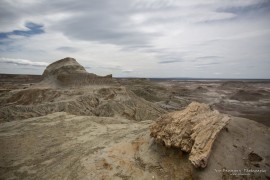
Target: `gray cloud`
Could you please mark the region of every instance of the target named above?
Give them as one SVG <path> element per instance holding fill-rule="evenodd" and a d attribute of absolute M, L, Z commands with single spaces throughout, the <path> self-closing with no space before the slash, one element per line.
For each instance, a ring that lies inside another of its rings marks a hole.
<path fill-rule="evenodd" d="M 219 12 L 227 12 L 236 14 L 239 17 L 237 18 L 241 18 L 247 16 L 250 18 L 253 18 L 258 16 L 258 14 L 264 14 L 269 12 L 270 10 L 270 1 L 268 0 L 264 0 L 262 1 L 258 1 L 257 4 L 255 0 L 254 2 L 256 3 L 252 3 L 248 5 L 240 6 L 242 5 L 236 6 L 231 6 L 221 7 L 216 10 Z"/>
<path fill-rule="evenodd" d="M 196 2 L 179 4 L 174 1 L 166 1 L 162 0 L 146 2 L 147 1 L 132 1 L 128 0 L 108 1 L 109 0 L 102 1 L 96 0 L 86 1 L 80 0 L 75 3 L 70 0 L 61 0 L 53 2 L 43 1 L 37 3 L 30 3 L 18 6 L 17 4 L 6 1 L 1 2 L 0 17 L 2 17 L 0 23 L 6 29 L 10 29 L 9 25 L 17 24 L 23 20 L 32 21 L 39 20 L 39 18 L 35 18 L 35 15 L 44 16 L 59 12 L 70 14 L 69 18 L 62 20 L 58 23 L 51 24 L 49 28 L 64 33 L 67 37 L 83 40 L 93 41 L 112 44 L 119 45 L 125 48 L 144 48 L 147 46 L 151 46 L 150 43 L 154 38 L 160 36 L 160 33 L 148 32 L 143 32 L 138 29 L 138 24 L 131 21 L 131 16 L 139 14 L 153 14 L 146 19 L 142 24 L 153 24 L 181 22 L 207 22 L 231 18 L 224 13 L 235 13 L 239 11 L 232 10 L 240 7 L 245 8 L 261 5 L 263 3 L 253 3 L 241 5 L 232 2 L 230 6 L 222 9 L 219 7 L 218 2 L 216 3 L 206 1 L 206 3 Z M 185 13 L 178 13 L 187 6 L 190 8 L 195 8 L 196 13 L 183 11 Z M 206 4 L 213 8 L 212 13 L 205 11 Z M 219 9 L 217 12 L 214 8 Z M 58 50 L 66 50 L 61 48 Z"/>
<path fill-rule="evenodd" d="M 223 64 L 220 62 L 211 62 L 207 63 L 199 64 L 195 65 L 196 68 L 203 68 L 216 65 Z"/>
<path fill-rule="evenodd" d="M 92 0 L 88 1 L 80 0 L 76 1 L 66 0 L 49 1 L 15 0 L 2 0 L 0 4 L 0 33 L 12 32 L 16 30 L 25 30 L 25 24 L 29 22 L 42 25 L 45 32 L 34 37 L 21 37 L 11 36 L 0 43 L 1 56 L 19 58 L 15 60 L 0 61 L 0 63 L 36 66 L 44 66 L 46 62 L 22 61 L 20 57 L 38 60 L 46 54 L 48 59 L 54 59 L 70 53 L 85 62 L 85 66 L 102 71 L 127 72 L 133 71 L 128 67 L 136 67 L 133 73 L 150 76 L 149 71 L 154 76 L 161 71 L 163 76 L 182 76 L 176 72 L 187 73 L 189 77 L 198 73 L 186 71 L 180 68 L 192 69 L 192 67 L 217 68 L 216 71 L 222 70 L 219 65 L 228 64 L 235 61 L 239 62 L 235 68 L 240 68 L 247 65 L 253 59 L 269 59 L 269 31 L 270 5 L 269 0 L 231 0 L 227 2 L 207 0 L 202 1 L 196 0 L 189 1 L 165 0 L 120 0 L 116 1 L 110 0 Z M 263 76 L 270 76 L 269 72 L 264 70 L 265 64 L 261 62 L 254 62 L 254 71 L 260 68 L 259 73 L 263 69 Z M 215 72 L 205 71 L 205 76 L 213 74 Z M 166 69 L 173 66 L 161 64 L 173 64 L 174 70 Z M 244 75 L 249 75 L 250 71 L 245 71 Z M 227 75 L 232 74 L 228 71 Z M 114 64 L 111 66 L 105 65 Z"/>
<path fill-rule="evenodd" d="M 92 69 L 92 67 L 88 66 L 84 66 L 85 69 Z"/>
<path fill-rule="evenodd" d="M 192 62 L 200 63 L 202 62 L 206 63 L 210 63 L 214 61 L 214 63 L 219 62 L 225 59 L 223 58 L 225 57 L 218 56 L 214 56 L 214 55 L 212 56 L 200 56 L 193 59 L 192 58 Z"/>
<path fill-rule="evenodd" d="M 198 59 L 219 59 L 223 57 L 218 56 L 202 56 L 200 57 L 195 58 Z"/>
<path fill-rule="evenodd" d="M 127 69 L 123 67 L 119 66 L 99 66 L 95 68 L 106 70 L 112 71 L 116 71 L 126 73 L 132 73 L 133 71 L 133 69 Z"/>
<path fill-rule="evenodd" d="M 134 71 L 132 70 L 122 70 L 122 72 L 127 73 L 132 73 Z"/>
<path fill-rule="evenodd" d="M 152 38 L 159 34 L 153 33 L 147 33 L 139 31 L 134 23 L 130 19 L 131 15 L 141 11 L 141 9 L 134 8 L 130 0 L 109 1 L 101 1 L 94 0 L 90 1 L 77 1 L 75 6 L 73 1 L 62 1 L 55 3 L 50 7 L 54 8 L 55 5 L 59 7 L 65 7 L 66 12 L 69 12 L 73 14 L 71 17 L 65 20 L 61 21 L 61 23 L 52 25 L 52 29 L 63 32 L 68 37 L 82 40 L 95 41 L 101 43 L 106 43 L 118 45 L 126 47 L 133 47 L 146 46 Z M 73 4 L 72 6 L 68 4 Z"/>
<path fill-rule="evenodd" d="M 79 50 L 77 48 L 65 46 L 63 46 L 56 49 L 56 50 L 64 52 L 76 52 Z"/>
<path fill-rule="evenodd" d="M 160 64 L 165 64 L 176 63 L 183 62 L 180 60 L 165 60 L 163 61 L 159 61 Z"/>
<path fill-rule="evenodd" d="M 223 64 L 220 62 L 210 62 L 208 63 L 200 64 L 198 65 L 206 66 L 219 64 Z"/>
<path fill-rule="evenodd" d="M 121 71 L 122 69 L 122 67 L 120 66 L 99 66 L 95 68 L 105 69 L 113 71 Z"/>

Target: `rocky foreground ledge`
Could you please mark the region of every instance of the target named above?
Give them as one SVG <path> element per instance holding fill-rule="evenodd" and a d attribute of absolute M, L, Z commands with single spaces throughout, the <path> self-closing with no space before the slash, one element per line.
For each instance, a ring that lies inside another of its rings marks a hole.
<path fill-rule="evenodd" d="M 228 116 L 221 114 L 216 110 L 212 110 L 209 105 L 193 102 L 186 109 L 182 111 L 178 111 L 166 114 L 162 116 L 155 122 L 150 126 L 151 136 L 155 138 L 158 142 L 162 142 L 168 147 L 173 147 L 180 148 L 181 150 L 189 153 L 189 159 L 195 167 L 200 167 L 205 168 L 207 165 L 208 158 L 210 155 L 212 146 L 220 131 L 229 121 L 230 119 Z"/>

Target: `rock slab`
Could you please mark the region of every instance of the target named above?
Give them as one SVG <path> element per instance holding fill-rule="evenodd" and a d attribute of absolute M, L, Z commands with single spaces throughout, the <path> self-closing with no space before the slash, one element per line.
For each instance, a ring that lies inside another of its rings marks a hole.
<path fill-rule="evenodd" d="M 212 146 L 220 130 L 224 128 L 230 119 L 228 116 L 221 114 L 216 110 L 212 110 L 209 105 L 195 102 L 192 102 L 186 109 L 182 111 L 178 111 L 166 114 L 160 117 L 157 121 L 153 123 L 150 127 L 151 136 L 155 138 L 159 142 L 164 143 L 166 147 L 173 147 L 180 148 L 181 150 L 189 153 L 189 159 L 194 166 L 204 168 L 207 166 L 207 162 L 210 155 Z"/>

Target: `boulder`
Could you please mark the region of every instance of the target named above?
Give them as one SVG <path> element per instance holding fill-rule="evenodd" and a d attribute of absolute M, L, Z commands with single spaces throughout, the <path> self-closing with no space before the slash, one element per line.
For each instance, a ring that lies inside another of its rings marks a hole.
<path fill-rule="evenodd" d="M 168 147 L 173 147 L 180 148 L 181 150 L 189 153 L 189 159 L 194 166 L 203 168 L 207 166 L 207 161 L 211 151 L 212 146 L 218 134 L 222 128 L 224 128 L 229 121 L 230 118 L 228 116 L 221 114 L 216 110 L 212 110 L 209 105 L 193 102 L 183 111 L 178 111 L 169 113 L 162 116 L 150 126 L 151 136 L 155 138 L 156 141 L 164 143 Z"/>

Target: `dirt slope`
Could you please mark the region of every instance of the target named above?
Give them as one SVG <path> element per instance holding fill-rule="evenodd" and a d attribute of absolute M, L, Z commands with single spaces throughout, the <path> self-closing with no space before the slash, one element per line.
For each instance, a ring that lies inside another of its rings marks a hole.
<path fill-rule="evenodd" d="M 223 179 L 233 179 L 237 178 L 226 172 L 216 172 L 216 170 L 253 169 L 253 170 L 260 169 L 267 170 L 267 173 L 251 173 L 247 176 L 237 176 L 238 180 L 248 178 L 252 179 L 257 178 L 266 179 L 269 174 L 269 140 L 270 130 L 266 127 L 250 120 L 238 118 L 233 118 L 227 126 L 228 130 L 222 130 L 219 135 L 213 146 L 213 151 L 209 158 L 208 166 L 203 170 L 198 170 L 193 167 L 188 159 L 188 154 L 182 153 L 179 149 L 167 148 L 160 144 L 156 143 L 150 136 L 149 126 L 154 121 L 147 121 L 135 122 L 123 118 L 109 117 L 81 116 L 69 115 L 63 112 L 59 112 L 45 116 L 28 119 L 21 121 L 7 122 L 0 124 L 0 143 L 1 147 L 0 156 L 0 179 L 7 179 L 122 179 Z M 263 158 L 257 162 L 249 158 L 249 154 L 253 152 Z"/>
<path fill-rule="evenodd" d="M 179 152 L 158 147 L 150 138 L 148 128 L 151 121 L 134 122 L 120 118 L 105 118 L 90 116 L 80 116 L 68 115 L 65 113 L 55 113 L 42 117 L 29 119 L 22 121 L 16 121 L 0 124 L 0 145 L 6 149 L 0 151 L 0 177 L 5 179 L 9 178 L 26 179 L 96 179 L 152 179 L 153 176 L 160 180 L 161 177 L 176 178 L 187 178 L 191 176 L 191 167 L 187 160 L 179 161 Z M 185 168 L 179 172 L 178 168 Z"/>
<path fill-rule="evenodd" d="M 80 87 L 82 88 L 48 89 L 49 88 L 42 89 L 32 88 L 10 92 L 5 96 L 1 98 L 0 113 L 0 122 L 6 121 L 10 121 L 46 115 L 55 112 L 67 112 L 76 115 L 91 115 L 105 117 L 121 116 L 133 120 L 147 120 L 156 118 L 165 111 L 158 106 L 147 101 L 137 96 L 131 91 L 130 91 L 123 86 L 96 86 Z"/>

